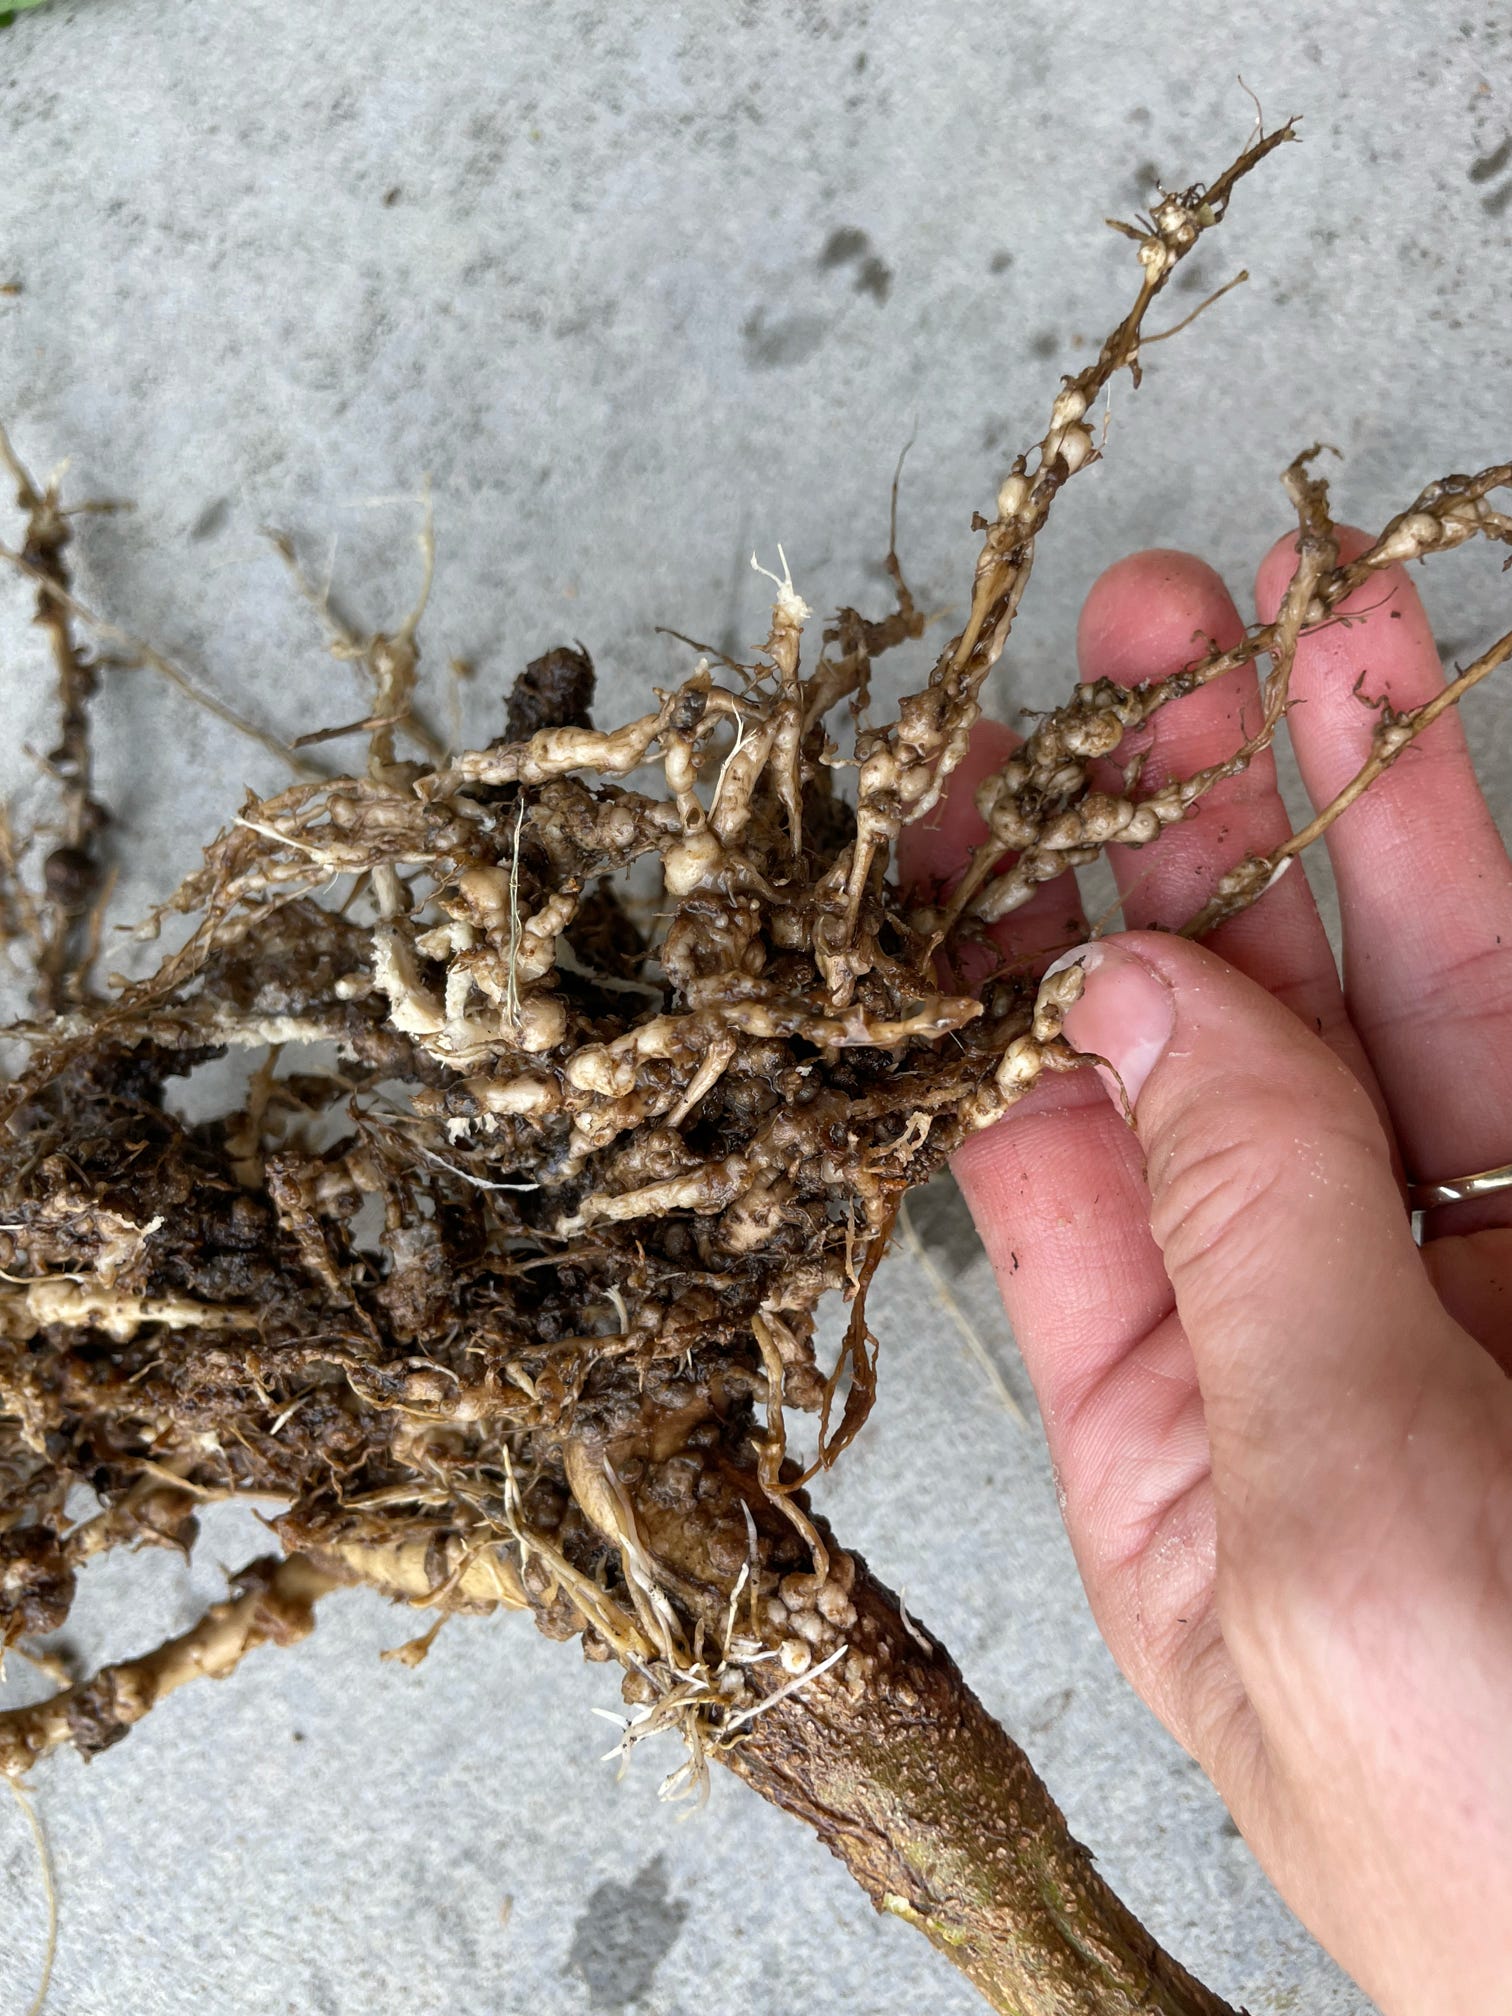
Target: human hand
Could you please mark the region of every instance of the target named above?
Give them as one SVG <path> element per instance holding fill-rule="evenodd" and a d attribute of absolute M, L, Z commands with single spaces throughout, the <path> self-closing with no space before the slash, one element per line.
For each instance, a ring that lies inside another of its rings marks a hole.
<path fill-rule="evenodd" d="M 1290 831 L 1267 753 L 1147 850 L 1109 849 L 1131 930 L 1093 949 L 1066 1038 L 1112 1065 L 1133 1104 L 1134 1129 L 1102 1068 L 1044 1082 L 1006 1119 L 968 1141 L 954 1159 L 1039 1398 L 1066 1520 L 1098 1625 L 1140 1695 L 1211 1776 L 1262 1864 L 1299 1916 L 1391 2016 L 1512 2010 L 1512 1192 L 1435 1211 L 1415 1246 L 1400 1184 L 1470 1172 L 1512 1159 L 1512 866 L 1478 790 L 1458 716 L 1451 710 L 1330 829 L 1345 937 L 1344 985 L 1300 869 L 1198 946 L 1174 936 L 1232 864 L 1273 849 Z M 1375 718 L 1354 690 L 1410 707 L 1444 682 L 1424 612 L 1402 569 L 1391 569 L 1342 606 L 1370 612 L 1305 639 L 1297 652 L 1288 725 L 1311 799 L 1323 805 L 1365 762 Z M 1094 586 L 1079 623 L 1080 676 L 1132 684 L 1166 675 L 1243 629 L 1219 578 L 1193 557 L 1152 551 L 1115 565 Z M 1233 750 L 1258 717 L 1257 681 L 1249 667 L 1162 709 L 1117 759 L 1148 743 L 1145 784 L 1195 771 Z M 934 829 L 904 829 L 904 876 L 947 883 L 985 832 L 970 797 L 1016 739 L 984 723 Z M 994 933 L 1015 957 L 1086 937 L 1071 883 L 1050 883 Z M 1275 615 L 1294 560 L 1286 539 L 1262 563 L 1256 594 L 1263 619 Z"/>

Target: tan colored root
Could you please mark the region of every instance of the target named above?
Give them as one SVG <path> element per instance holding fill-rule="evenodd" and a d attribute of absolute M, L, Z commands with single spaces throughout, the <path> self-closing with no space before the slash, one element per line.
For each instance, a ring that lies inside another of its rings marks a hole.
<path fill-rule="evenodd" d="M 166 1696 L 193 1679 L 228 1676 L 247 1653 L 265 1643 L 293 1644 L 313 1629 L 313 1606 L 339 1579 L 299 1554 L 280 1559 L 270 1556 L 251 1563 L 236 1579 L 237 1594 L 211 1607 L 189 1631 L 142 1656 L 102 1668 L 93 1678 L 36 1704 L 0 1713 L 0 1771 L 13 1778 L 24 1775 L 41 1757 L 69 1742 L 89 1756 L 117 1741 Z"/>
<path fill-rule="evenodd" d="M 5 1781 L 28 1826 L 36 1852 L 47 1917 L 47 1930 L 38 1986 L 28 2007 L 27 2016 L 40 2016 L 47 2001 L 56 1958 L 59 1928 L 58 1898 L 47 1840 L 42 1823 L 32 1802 L 16 1778 L 7 1776 Z"/>
<path fill-rule="evenodd" d="M 1323 486 L 1303 473 L 1315 449 L 1293 463 L 1284 480 L 1305 521 L 1298 568 L 1275 621 L 1250 628 L 1240 645 L 1210 652 L 1176 674 L 1131 690 L 1104 681 L 1081 687 L 1073 701 L 1052 711 L 1001 769 L 977 788 L 977 803 L 990 831 L 932 926 L 942 941 L 964 917 L 992 923 L 1025 903 L 1042 883 L 1095 860 L 1108 844 L 1145 845 L 1188 812 L 1215 783 L 1238 773 L 1271 741 L 1284 709 L 1285 682 L 1299 637 L 1338 619 L 1337 605 L 1383 568 L 1482 536 L 1505 544 L 1512 540 L 1512 519 L 1486 502 L 1491 492 L 1512 483 L 1512 463 L 1495 464 L 1472 477 L 1451 477 L 1431 486 L 1390 522 L 1370 548 L 1351 563 L 1335 565 Z M 1092 790 L 1090 769 L 1158 710 L 1267 653 L 1283 672 L 1278 710 L 1273 672 L 1261 731 L 1222 762 L 1192 778 L 1172 780 L 1157 793 L 1139 797 L 1132 784 L 1122 795 Z M 1018 855 L 1011 869 L 994 875 L 996 864 L 1008 848 Z"/>
<path fill-rule="evenodd" d="M 518 1567 L 499 1542 L 463 1551 L 457 1566 L 437 1584 L 432 1577 L 435 1556 L 433 1540 L 429 1535 L 391 1541 L 350 1539 L 311 1553 L 318 1566 L 338 1578 L 371 1587 L 382 1593 L 421 1607 L 462 1604 L 479 1608 L 527 1609 L 531 1607 Z"/>
<path fill-rule="evenodd" d="M 902 702 L 896 729 L 858 738 L 859 775 L 856 840 L 844 863 L 848 937 L 877 854 L 891 845 L 902 825 L 925 817 L 938 804 L 950 776 L 963 758 L 980 711 L 978 696 L 1006 641 L 1032 568 L 1035 543 L 1065 482 L 1100 458 L 1085 419 L 1100 391 L 1125 367 L 1139 384 L 1139 344 L 1145 315 L 1182 258 L 1223 218 L 1234 186 L 1278 146 L 1296 137 L 1291 122 L 1247 148 L 1213 184 L 1162 195 L 1147 225 L 1114 225 L 1139 247 L 1141 281 L 1134 304 L 1088 367 L 1062 384 L 1031 472 L 1027 457 L 1019 456 L 999 490 L 995 521 L 979 521 L 987 536 L 977 561 L 971 607 L 965 626 L 938 662 L 927 690 Z M 991 864 L 971 867 L 947 914 L 947 930 Z M 843 999 L 855 964 L 836 960 L 831 967 L 837 998 Z"/>
<path fill-rule="evenodd" d="M 287 744 L 238 713 L 233 707 L 195 680 L 155 648 L 103 618 L 16 550 L 0 543 L 0 560 L 35 582 L 44 597 L 69 612 L 95 634 L 152 669 L 190 701 L 287 764 L 296 775 L 309 776 L 319 774 Z"/>
<path fill-rule="evenodd" d="M 1508 632 L 1430 700 L 1416 708 L 1397 712 L 1383 702 L 1370 756 L 1359 772 L 1313 818 L 1268 855 L 1249 857 L 1227 873 L 1204 908 L 1183 927 L 1183 936 L 1200 937 L 1260 898 L 1296 856 L 1326 834 L 1331 827 L 1433 722 L 1459 703 L 1472 688 L 1512 659 L 1512 634 Z"/>

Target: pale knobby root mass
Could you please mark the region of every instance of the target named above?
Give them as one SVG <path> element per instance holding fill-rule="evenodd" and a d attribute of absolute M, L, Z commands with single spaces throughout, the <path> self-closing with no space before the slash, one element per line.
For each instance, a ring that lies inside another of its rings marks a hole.
<path fill-rule="evenodd" d="M 811 615 L 782 560 L 766 645 L 748 666 L 707 655 L 642 718 L 608 730 L 592 724 L 593 666 L 580 647 L 551 650 L 516 680 L 498 739 L 450 757 L 416 715 L 420 608 L 395 632 L 359 635 L 320 608 L 333 650 L 371 676 L 366 717 L 285 746 L 296 781 L 242 807 L 144 929 L 187 932 L 150 978 L 98 993 L 90 980 L 105 889 L 109 818 L 93 793 L 86 706 L 104 667 L 78 639 L 96 621 L 73 595 L 65 562 L 73 515 L 5 449 L 27 528 L 10 562 L 31 579 L 58 670 L 57 824 L 0 848 L 0 917 L 33 958 L 37 989 L 0 1141 L 0 1626 L 9 1645 L 58 1629 L 85 1561 L 113 1546 L 193 1546 L 197 1506 L 229 1497 L 269 1501 L 285 1556 L 256 1561 L 188 1634 L 0 1717 L 0 1768 L 17 1778 L 60 1743 L 98 1753 L 187 1678 L 225 1675 L 252 1646 L 299 1639 L 327 1588 L 364 1582 L 420 1609 L 429 1628 L 394 1655 L 415 1662 L 447 1615 L 512 1607 L 624 1673 L 621 1748 L 673 1726 L 688 1745 L 669 1792 L 701 1791 L 713 1758 L 814 1825 L 883 1907 L 918 1923 L 1000 2010 L 1220 2012 L 1225 2006 L 1158 1949 L 1097 1876 L 1021 1752 L 984 1712 L 946 1654 L 810 1509 L 803 1487 L 851 1443 L 872 1405 L 877 1359 L 864 1302 L 907 1192 L 1049 1072 L 1078 1066 L 1059 1029 L 1080 977 L 1000 967 L 976 992 L 953 984 L 961 952 L 1053 878 L 1160 835 L 1268 745 L 1284 717 L 1296 643 L 1381 568 L 1483 537 L 1509 544 L 1508 464 L 1431 484 L 1345 565 L 1309 454 L 1286 473 L 1300 533 L 1295 574 L 1278 618 L 1153 685 L 1080 684 L 976 792 L 989 835 L 954 888 L 908 894 L 891 871 L 899 832 L 937 808 L 964 754 L 1061 488 L 1100 458 L 1089 417 L 1116 372 L 1139 378 L 1143 322 L 1171 274 L 1291 127 L 1258 137 L 1214 183 L 1165 193 L 1136 225 L 1137 296 L 1090 364 L 1062 382 L 1038 448 L 1013 461 L 982 534 L 965 624 L 883 726 L 868 720 L 873 660 L 925 631 L 893 550 L 896 608 L 876 622 L 843 608 L 804 670 Z M 1163 706 L 1259 657 L 1269 661 L 1259 722 L 1226 762 L 1147 791 L 1119 746 Z M 1355 786 L 1284 846 L 1225 875 L 1192 931 L 1238 912 L 1443 710 L 1512 651 L 1509 634 L 1415 713 L 1380 711 L 1372 757 Z M 229 1049 L 253 1064 L 236 1109 L 191 1125 L 173 1111 L 174 1082 Z M 817 1358 L 815 1310 L 833 1292 L 851 1309 L 837 1363 Z M 316 773 L 310 749 L 365 734 L 366 763 L 343 776 Z M 817 1414 L 817 1459 L 804 1471 L 787 1452 L 792 1412 Z M 101 1509 L 70 1520 L 80 1485 Z"/>

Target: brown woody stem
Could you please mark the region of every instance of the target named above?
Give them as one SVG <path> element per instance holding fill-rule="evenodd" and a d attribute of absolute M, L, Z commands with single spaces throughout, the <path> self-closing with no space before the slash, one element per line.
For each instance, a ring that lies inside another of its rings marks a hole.
<path fill-rule="evenodd" d="M 805 1637 L 828 1658 L 795 1683 L 777 1662 L 749 1664 L 743 1677 L 761 1699 L 732 1722 L 710 1730 L 709 1752 L 774 1804 L 809 1823 L 880 1908 L 915 1924 L 1003 2016 L 1233 2016 L 1231 2009 L 1171 1959 L 1103 1881 L 1026 1756 L 972 1694 L 955 1663 L 811 1511 L 792 1467 L 788 1504 L 801 1510 L 816 1563 L 822 1549 L 828 1573 L 783 1575 L 777 1609 L 809 1626 L 811 1600 L 833 1630 Z M 720 1470 L 699 1497 L 700 1521 L 691 1522 L 644 1487 L 633 1508 L 640 1541 L 708 1641 L 732 1614 L 730 1584 L 715 1565 L 712 1541 L 735 1537 L 731 1508 L 746 1504 L 757 1567 L 776 1559 L 791 1531 L 749 1469 L 755 1438 L 729 1439 Z"/>
<path fill-rule="evenodd" d="M 914 1923 L 1004 2016 L 1232 2016 L 1233 2011 L 1166 1954 L 1099 1876 L 1028 1759 L 970 1691 L 950 1656 L 904 1614 L 897 1600 L 852 1555 L 855 1621 L 848 1633 L 877 1683 L 855 1692 L 833 1671 L 766 1704 L 713 1753 L 765 1798 L 809 1823 L 881 1909 Z M 349 1545 L 250 1564 L 230 1598 L 211 1607 L 193 1629 L 138 1659 L 120 1662 L 38 1704 L 0 1715 L 0 1771 L 18 1778 L 49 1751 L 69 1742 L 89 1756 L 115 1742 L 165 1696 L 190 1679 L 224 1677 L 260 1643 L 294 1643 L 313 1627 L 313 1603 L 339 1582 L 359 1581 L 442 1614 L 455 1607 L 527 1606 L 510 1552 L 493 1546 L 468 1553 L 436 1589 L 424 1539 L 409 1545 Z"/>
<path fill-rule="evenodd" d="M 889 1682 L 852 1701 L 829 1674 L 751 1720 L 747 1739 L 721 1754 L 725 1763 L 766 1799 L 809 1822 L 879 1907 L 915 1924 L 1004 2016 L 1234 2016 L 1229 2006 L 1171 1959 L 1104 1882 L 1024 1753 L 979 1703 L 945 1650 L 911 1631 L 894 1597 L 858 1563 L 851 1598 L 858 1610 L 857 1630 L 889 1666 Z"/>

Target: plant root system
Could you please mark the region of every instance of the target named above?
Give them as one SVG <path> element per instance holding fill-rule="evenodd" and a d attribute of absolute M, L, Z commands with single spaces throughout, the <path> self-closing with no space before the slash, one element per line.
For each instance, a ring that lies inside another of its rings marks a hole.
<path fill-rule="evenodd" d="M 225 1675 L 250 1648 L 297 1641 L 338 1581 L 377 1586 L 424 1616 L 514 1608 L 623 1674 L 622 1748 L 674 1726 L 687 1747 L 665 1790 L 698 1796 L 717 1761 L 811 1824 L 881 1906 L 920 1926 L 998 2009 L 1057 2016 L 1224 2010 L 1144 1933 L 1097 1876 L 1023 1754 L 977 1703 L 946 1653 L 811 1509 L 805 1488 L 862 1430 L 878 1379 L 865 1299 L 907 1193 L 1041 1078 L 1081 1063 L 1058 1032 L 1081 975 L 1000 970 L 975 992 L 955 984 L 962 950 L 1047 881 L 1180 822 L 1267 745 L 1283 718 L 1296 641 L 1385 565 L 1512 530 L 1493 502 L 1512 466 L 1432 483 L 1346 565 L 1309 455 L 1286 473 L 1300 533 L 1293 585 L 1277 620 L 1155 685 L 1078 685 L 976 794 L 991 835 L 953 889 L 906 891 L 892 871 L 898 833 L 937 807 L 964 753 L 1061 489 L 1099 458 L 1088 414 L 1116 372 L 1138 376 L 1145 314 L 1288 126 L 1260 137 L 1214 182 L 1165 193 L 1132 225 L 1138 291 L 1092 363 L 1060 384 L 1042 441 L 1012 463 L 981 535 L 966 622 L 888 722 L 867 719 L 873 661 L 924 628 L 893 551 L 894 608 L 875 621 L 843 608 L 812 645 L 812 617 L 779 553 L 769 637 L 751 665 L 706 656 L 640 720 L 595 726 L 589 654 L 562 645 L 520 674 L 490 744 L 449 757 L 416 717 L 419 610 L 393 633 L 358 634 L 330 619 L 331 646 L 372 679 L 362 721 L 300 737 L 300 747 L 366 740 L 349 775 L 300 770 L 278 795 L 244 803 L 145 927 L 180 935 L 152 976 L 101 994 L 90 980 L 110 837 L 91 779 L 87 703 L 100 674 L 68 576 L 71 514 L 6 451 L 27 532 L 8 560 L 31 580 L 55 660 L 62 727 L 49 763 L 61 810 L 48 851 L 3 832 L 0 916 L 37 975 L 23 1065 L 3 1092 L 0 1168 L 0 1635 L 21 1643 L 62 1625 L 86 1560 L 118 1545 L 192 1547 L 198 1506 L 232 1496 L 269 1501 L 284 1557 L 255 1561 L 187 1635 L 0 1720 L 0 1769 L 17 1778 L 60 1743 L 97 1754 L 188 1677 Z M 1262 655 L 1270 661 L 1259 727 L 1224 763 L 1153 790 L 1098 783 L 1127 735 L 1172 701 Z M 171 1110 L 173 1082 L 230 1050 L 253 1065 L 236 1108 L 190 1125 Z M 1417 714 L 1381 714 L 1363 790 L 1440 710 L 1512 652 L 1509 635 Z M 1192 930 L 1252 904 L 1351 794 L 1276 853 L 1225 875 Z M 850 1306 L 836 1362 L 820 1359 L 814 1316 L 828 1294 Z M 788 1422 L 816 1416 L 817 1456 L 805 1469 L 788 1452 Z"/>

